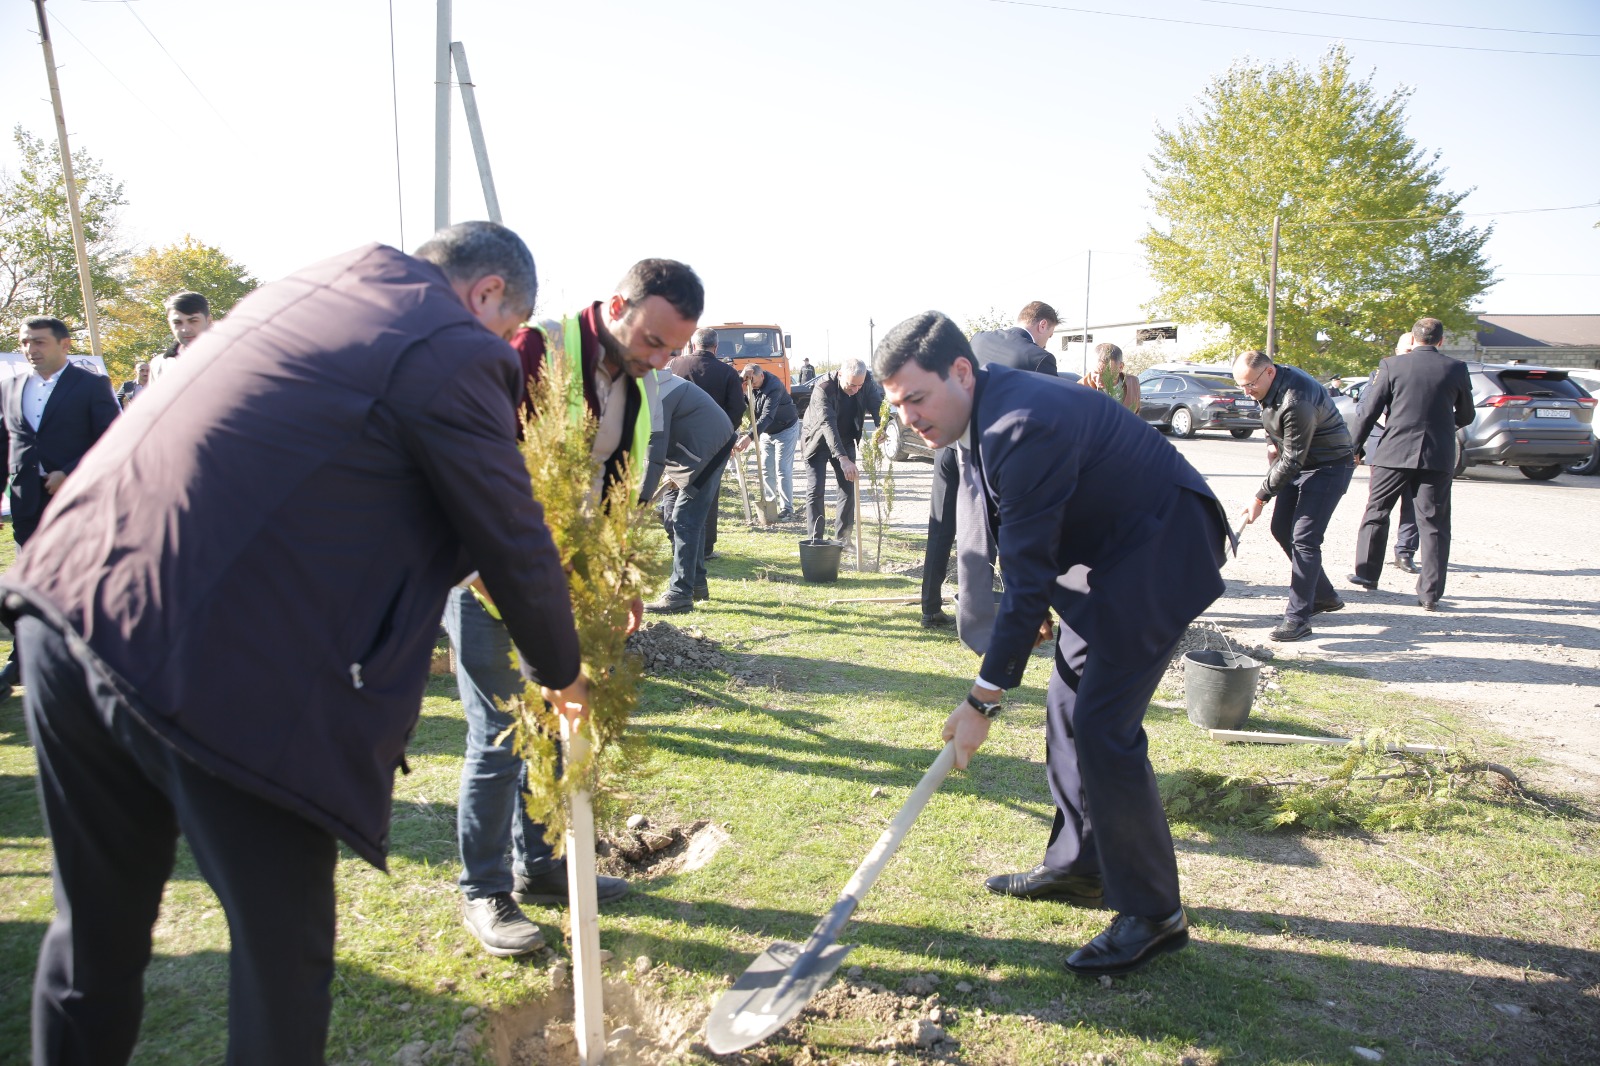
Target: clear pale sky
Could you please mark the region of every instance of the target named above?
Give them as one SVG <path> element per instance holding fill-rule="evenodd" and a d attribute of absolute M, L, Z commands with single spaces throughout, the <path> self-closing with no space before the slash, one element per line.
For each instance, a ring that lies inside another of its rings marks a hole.
<path fill-rule="evenodd" d="M 997 307 L 1010 314 L 1031 298 L 1053 302 L 1070 324 L 1084 318 L 1086 249 L 1093 249 L 1091 321 L 1137 320 L 1150 293 L 1135 252 L 1148 218 L 1144 170 L 1157 124 L 1174 124 L 1212 78 L 1241 57 L 1312 64 L 1337 39 L 1380 93 L 1412 86 L 1408 129 L 1421 146 L 1441 152 L 1449 189 L 1474 188 L 1463 210 L 1488 212 L 1600 202 L 1600 58 L 1507 54 L 1360 41 L 1356 38 L 1600 55 L 1600 5 L 1588 0 L 1425 2 L 1421 0 L 1292 0 L 1295 6 L 1374 17 L 1586 34 L 1582 37 L 1447 29 L 1195 0 L 1075 0 L 1081 8 L 1254 29 L 1188 25 L 985 0 L 812 0 L 804 3 L 455 0 L 453 36 L 466 44 L 505 220 L 528 240 L 541 269 L 540 314 L 555 316 L 606 294 L 634 259 L 664 255 L 692 263 L 708 285 L 706 320 L 779 321 L 812 360 L 867 353 L 867 334 L 929 307 L 963 318 Z M 388 1 L 48 0 L 71 137 L 126 184 L 125 231 L 132 244 L 168 244 L 189 233 L 243 261 L 264 281 L 369 240 L 399 244 Z M 1498 217 L 1487 251 L 1502 280 L 1481 299 L 1482 311 L 1600 313 L 1600 209 Z M 405 248 L 415 247 L 432 228 L 434 0 L 394 0 Z M 0 11 L 0 120 L 55 138 L 32 3 L 13 0 Z M 486 216 L 459 100 L 454 107 L 453 221 Z M 0 147 L 0 166 L 16 166 L 9 135 Z"/>

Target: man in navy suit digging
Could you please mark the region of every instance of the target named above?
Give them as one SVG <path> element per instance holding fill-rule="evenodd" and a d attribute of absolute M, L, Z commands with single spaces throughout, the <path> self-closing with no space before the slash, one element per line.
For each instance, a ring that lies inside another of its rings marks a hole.
<path fill-rule="evenodd" d="M 961 328 L 941 313 L 926 312 L 894 327 L 875 353 L 875 372 L 904 421 L 932 446 L 957 446 L 962 480 L 958 509 L 958 567 L 980 566 L 995 544 L 1006 585 L 1003 597 L 962 597 L 957 609 L 962 640 L 984 657 L 976 681 L 942 729 L 962 768 L 985 739 L 1006 690 L 1019 684 L 1031 650 L 1049 637 L 1052 608 L 1062 624 L 1047 694 L 1047 777 L 1058 810 L 1043 862 L 1029 871 L 990 878 L 987 887 L 999 894 L 1117 910 L 1109 927 L 1066 960 L 1068 970 L 1089 977 L 1126 973 L 1189 942 L 1172 843 L 1148 754 L 1142 716 L 1186 625 L 1221 594 L 1226 525 L 1217 501 L 1197 471 L 1135 415 L 1103 393 L 1002 366 L 979 368 Z"/>

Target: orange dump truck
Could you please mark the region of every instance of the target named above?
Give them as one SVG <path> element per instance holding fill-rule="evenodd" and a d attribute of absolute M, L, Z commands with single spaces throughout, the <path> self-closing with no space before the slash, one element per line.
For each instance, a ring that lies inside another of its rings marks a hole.
<path fill-rule="evenodd" d="M 717 334 L 717 356 L 741 370 L 748 365 L 756 365 L 777 377 L 788 390 L 791 380 L 788 353 L 791 344 L 790 337 L 775 324 L 746 324 L 739 321 L 712 326 Z"/>

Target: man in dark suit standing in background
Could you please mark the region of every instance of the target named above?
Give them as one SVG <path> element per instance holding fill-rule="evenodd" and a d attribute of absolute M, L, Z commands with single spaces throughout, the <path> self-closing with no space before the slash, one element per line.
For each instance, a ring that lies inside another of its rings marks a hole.
<path fill-rule="evenodd" d="M 842 543 L 848 541 L 855 522 L 855 496 L 853 487 L 859 476 L 854 460 L 861 427 L 852 398 L 860 391 L 867 377 L 867 367 L 859 358 L 847 358 L 838 370 L 817 378 L 802 421 L 800 452 L 807 465 L 806 521 L 809 539 L 822 542 L 825 526 L 826 472 L 831 464 L 839 494 L 834 539 Z"/>
<path fill-rule="evenodd" d="M 0 383 L 0 415 L 4 421 L 4 433 L 0 437 L 0 459 L 8 473 L 13 534 L 19 548 L 33 534 L 47 505 L 85 454 L 120 412 L 108 378 L 67 362 L 71 346 L 71 333 L 60 319 L 36 316 L 23 321 L 18 344 L 32 367 L 32 373 Z"/>
<path fill-rule="evenodd" d="M 1042 864 L 1028 871 L 989 879 L 990 891 L 1025 898 L 1052 897 L 1085 907 L 1110 906 L 1120 913 L 1107 929 L 1065 960 L 1069 971 L 1091 977 L 1129 972 L 1189 941 L 1171 838 L 1148 755 L 1142 721 L 1150 699 L 1187 624 L 1222 593 L 1225 526 L 1219 504 L 1197 471 L 1137 417 L 1103 393 L 994 365 L 978 369 L 970 345 L 954 321 L 930 311 L 895 326 L 875 353 L 875 369 L 906 424 L 931 445 L 957 449 L 961 471 L 959 499 L 962 577 L 987 560 L 989 544 L 996 544 L 1007 574 L 1004 598 L 962 596 L 961 639 L 984 657 L 974 684 L 943 726 L 961 768 L 983 742 L 1006 689 L 1019 685 L 1032 648 L 1047 639 L 1052 608 L 1062 624 L 1047 694 L 1047 777 L 1058 810 Z"/>
<path fill-rule="evenodd" d="M 729 363 L 717 358 L 717 334 L 715 329 L 707 327 L 695 331 L 689 353 L 673 358 L 667 366 L 675 376 L 689 380 L 713 398 L 736 428 L 746 414 L 746 400 L 739 372 Z M 704 559 L 714 557 L 718 523 L 718 507 L 715 501 L 719 495 L 722 475 L 720 470 L 716 475 L 716 484 L 708 486 L 713 498 L 704 528 Z"/>
<path fill-rule="evenodd" d="M 13 536 L 19 548 L 31 537 L 49 503 L 81 459 L 121 411 L 108 378 L 68 362 L 71 345 L 71 333 L 61 320 L 43 316 L 25 319 L 20 331 L 19 346 L 32 367 L 32 372 L 0 383 L 0 469 L 7 472 Z M 8 696 L 20 679 L 15 645 L 10 658 L 0 670 L 0 699 Z"/>
<path fill-rule="evenodd" d="M 925 547 L 921 601 L 923 626 L 928 628 L 951 625 L 953 620 L 942 611 L 942 588 L 947 571 L 955 535 L 955 495 L 958 479 L 956 455 L 946 447 L 935 451 L 930 500 L 928 537 Z M 1052 306 L 1034 300 L 1023 307 L 1015 326 L 1002 330 L 980 332 L 971 337 L 971 348 L 979 366 L 998 364 L 1057 377 L 1057 365 L 1053 355 L 1043 348 L 1060 321 Z"/>
<path fill-rule="evenodd" d="M 1356 568 L 1348 580 L 1362 588 L 1376 589 L 1382 568 L 1391 508 L 1404 493 L 1414 497 L 1421 561 L 1417 587 L 1418 605 L 1432 612 L 1444 592 L 1451 537 L 1450 502 L 1456 457 L 1456 430 L 1471 423 L 1475 414 L 1467 365 L 1437 351 L 1445 330 L 1439 319 L 1422 318 L 1413 325 L 1411 351 L 1384 359 L 1363 394 L 1353 440 L 1358 456 L 1380 417 L 1386 424 L 1370 458 L 1369 500 L 1358 536 Z"/>

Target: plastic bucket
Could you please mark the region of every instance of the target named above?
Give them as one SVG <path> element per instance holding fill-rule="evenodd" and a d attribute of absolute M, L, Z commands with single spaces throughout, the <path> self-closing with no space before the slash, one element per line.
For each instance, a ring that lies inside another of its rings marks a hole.
<path fill-rule="evenodd" d="M 833 583 L 837 581 L 843 545 L 827 542 L 818 543 L 807 540 L 800 540 L 799 546 L 802 574 L 806 581 L 816 583 Z"/>
<path fill-rule="evenodd" d="M 1183 658 L 1187 712 L 1190 722 L 1207 729 L 1236 729 L 1244 723 L 1252 706 L 1262 665 L 1253 658 L 1238 652 L 1207 650 L 1187 652 Z"/>

